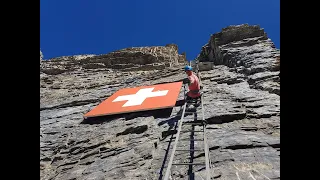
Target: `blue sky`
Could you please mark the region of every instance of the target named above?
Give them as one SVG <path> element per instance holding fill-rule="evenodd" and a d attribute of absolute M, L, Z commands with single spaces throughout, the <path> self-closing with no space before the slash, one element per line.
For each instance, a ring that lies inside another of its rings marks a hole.
<path fill-rule="evenodd" d="M 194 59 L 199 53 L 203 45 L 208 42 L 210 35 L 220 31 L 229 25 L 235 25 L 247 23 L 251 25 L 259 25 L 264 28 L 269 37 L 275 44 L 280 49 L 280 0 L 40 0 L 40 47 L 44 55 L 45 59 L 61 56 L 84 54 L 105 54 L 115 50 L 129 47 L 165 45 L 171 43 L 177 44 L 179 48 L 179 53 L 186 52 L 188 60 Z"/>

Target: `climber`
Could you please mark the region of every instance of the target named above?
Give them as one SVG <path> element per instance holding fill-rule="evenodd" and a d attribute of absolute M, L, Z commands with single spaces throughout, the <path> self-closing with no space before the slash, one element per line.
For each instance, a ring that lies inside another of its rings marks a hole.
<path fill-rule="evenodd" d="M 189 90 L 186 94 L 186 101 L 189 101 L 193 99 L 196 99 L 201 96 L 200 91 L 200 85 L 198 77 L 192 71 L 192 67 L 187 65 L 186 67 L 185 65 L 185 71 L 188 76 L 188 78 L 185 78 L 183 81 L 184 84 L 188 84 L 189 88 Z"/>

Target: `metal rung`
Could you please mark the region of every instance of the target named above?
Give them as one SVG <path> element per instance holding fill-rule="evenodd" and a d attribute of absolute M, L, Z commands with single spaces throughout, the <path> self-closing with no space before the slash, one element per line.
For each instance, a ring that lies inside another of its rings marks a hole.
<path fill-rule="evenodd" d="M 195 121 L 188 121 L 182 122 L 185 124 L 203 124 L 207 122 L 201 120 L 197 120 Z"/>
<path fill-rule="evenodd" d="M 182 130 L 179 132 L 203 132 L 203 130 L 199 131 L 201 130 Z"/>
<path fill-rule="evenodd" d="M 203 123 L 203 121 L 201 120 L 194 120 L 192 117 L 192 120 L 186 121 L 183 122 L 185 123 Z"/>
<path fill-rule="evenodd" d="M 188 103 L 189 102 L 195 102 L 199 101 L 200 103 L 200 100 L 188 100 L 184 101 Z"/>
<path fill-rule="evenodd" d="M 185 112 L 185 115 L 191 115 L 197 113 L 195 112 Z"/>
<path fill-rule="evenodd" d="M 203 122 L 208 122 L 206 120 L 202 120 L 201 118 L 196 119 L 198 120 L 186 121 L 183 122 L 192 122 L 196 123 Z"/>
<path fill-rule="evenodd" d="M 190 114 L 194 114 L 199 112 L 193 111 L 185 111 L 185 115 L 189 113 Z"/>
<path fill-rule="evenodd" d="M 196 99 L 186 100 L 186 102 L 199 101 L 201 101 L 201 99 L 200 98 Z"/>
<path fill-rule="evenodd" d="M 187 107 L 186 110 L 189 109 L 194 109 L 199 111 L 203 108 L 200 106 L 196 106 L 198 107 L 194 106 L 194 104 L 190 104 L 187 106 L 189 106 L 193 105 L 193 107 Z"/>
<path fill-rule="evenodd" d="M 183 124 L 184 126 L 189 125 L 190 126 L 191 125 L 195 125 L 204 126 L 206 124 L 202 123 L 187 123 Z"/>
<path fill-rule="evenodd" d="M 185 111 L 185 113 L 198 113 L 195 111 Z"/>
<path fill-rule="evenodd" d="M 198 105 L 200 106 L 195 107 L 197 106 L 193 106 L 196 108 L 201 108 L 201 105 L 198 104 L 200 103 L 191 102 L 187 102 L 187 105 Z"/>
<path fill-rule="evenodd" d="M 199 109 L 199 110 L 203 107 L 196 105 L 198 104 L 192 103 L 187 103 L 187 105 L 186 109 Z M 190 108 L 190 106 L 191 106 L 191 107 Z M 192 108 L 192 106 L 193 106 L 193 107 Z"/>
<path fill-rule="evenodd" d="M 171 165 L 205 165 L 205 163 L 174 163 Z"/>
<path fill-rule="evenodd" d="M 202 139 L 179 139 L 182 141 L 205 141 Z"/>
<path fill-rule="evenodd" d="M 204 151 L 200 149 L 176 149 L 176 151 L 187 151 L 191 152 L 200 151 Z"/>

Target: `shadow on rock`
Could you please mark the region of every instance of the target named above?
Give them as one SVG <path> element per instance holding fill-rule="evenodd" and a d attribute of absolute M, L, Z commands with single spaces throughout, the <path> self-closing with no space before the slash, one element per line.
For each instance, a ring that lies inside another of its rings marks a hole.
<path fill-rule="evenodd" d="M 221 124 L 235 121 L 236 120 L 244 119 L 246 117 L 246 113 L 244 112 L 240 112 L 238 113 L 225 114 L 218 116 L 211 117 L 207 119 L 206 119 L 209 125 L 210 124 Z"/>
<path fill-rule="evenodd" d="M 131 120 L 138 117 L 147 117 L 152 116 L 156 119 L 157 118 L 167 118 L 171 115 L 173 108 L 168 108 L 164 109 L 161 109 L 145 111 L 135 112 L 129 113 L 125 113 L 113 115 L 109 115 L 97 117 L 92 117 L 86 118 L 80 123 L 83 124 L 98 124 L 112 121 L 113 120 L 120 119 Z"/>

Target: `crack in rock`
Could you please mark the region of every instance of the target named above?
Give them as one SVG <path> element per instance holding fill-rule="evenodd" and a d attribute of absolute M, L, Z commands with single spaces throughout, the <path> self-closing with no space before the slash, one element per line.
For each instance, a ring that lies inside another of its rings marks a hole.
<path fill-rule="evenodd" d="M 246 113 L 240 112 L 239 113 L 229 114 L 225 114 L 218 116 L 211 117 L 207 119 L 206 119 L 209 125 L 210 124 L 219 124 L 231 122 L 236 120 L 243 119 L 246 117 Z"/>
<path fill-rule="evenodd" d="M 116 134 L 116 136 L 131 134 L 140 134 L 144 132 L 148 129 L 148 126 L 146 125 L 141 125 L 143 126 L 131 127 L 126 129 L 122 132 Z"/>

